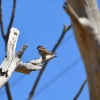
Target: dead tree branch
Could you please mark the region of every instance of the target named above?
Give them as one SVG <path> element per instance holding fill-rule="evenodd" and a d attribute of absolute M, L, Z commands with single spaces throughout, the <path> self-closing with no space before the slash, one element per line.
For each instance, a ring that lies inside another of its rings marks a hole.
<path fill-rule="evenodd" d="M 64 28 L 62 33 L 60 37 L 54 47 L 52 51 L 53 52 L 55 52 L 58 47 L 63 39 L 66 33 L 72 26 L 73 25 L 69 25 L 68 28 L 64 23 Z"/>
<path fill-rule="evenodd" d="M 46 64 L 45 62 L 41 71 L 40 71 L 35 82 L 29 95 L 29 100 L 32 100 L 32 96 L 33 97 L 37 86 L 42 75 L 42 74 L 44 71 L 48 63 L 47 61 Z M 65 35 L 65 34 L 71 27 L 71 26 L 70 24 L 67 28 L 66 25 L 64 25 L 64 28 L 62 33 L 60 37 L 54 47 L 52 51 L 53 52 L 55 52 L 58 47 L 63 39 Z"/>
<path fill-rule="evenodd" d="M 29 63 L 26 63 L 20 62 L 16 69 L 17 72 L 20 72 L 25 74 L 29 74 L 31 71 L 40 70 L 43 68 L 41 67 L 44 62 L 48 62 L 47 61 L 52 59 L 56 57 L 56 55 L 49 55 L 48 57 L 47 55 L 45 59 L 44 59 L 41 57 L 35 60 L 30 61 L 26 61 Z"/>
<path fill-rule="evenodd" d="M 7 94 L 8 100 L 13 100 L 12 97 L 10 90 L 10 89 L 8 81 L 5 85 L 6 90 Z"/>
<path fill-rule="evenodd" d="M 8 81 L 12 74 L 15 70 L 19 72 L 26 73 L 24 74 L 29 74 L 31 71 L 38 70 L 42 69 L 42 64 L 47 61 L 51 59 L 56 57 L 56 55 L 52 55 L 48 56 L 44 59 L 43 58 L 39 58 L 35 60 L 29 61 L 29 63 L 23 63 L 21 60 L 21 58 L 24 52 L 27 47 L 27 45 L 24 45 L 21 50 L 17 53 L 15 53 L 16 46 L 18 37 L 19 36 L 19 32 L 16 28 L 12 28 L 10 31 L 9 37 L 7 45 L 7 48 L 6 55 L 0 67 L 0 88 Z"/>
<path fill-rule="evenodd" d="M 17 54 L 17 56 L 21 59 L 22 56 L 25 50 L 28 46 L 26 43 Z"/>
<path fill-rule="evenodd" d="M 10 31 L 11 28 L 14 20 L 16 8 L 16 0 L 13 0 L 13 4 L 12 13 L 9 25 L 7 31 L 6 37 L 6 41 L 8 41 L 8 39 Z"/>
<path fill-rule="evenodd" d="M 0 21 L 1 33 L 4 40 L 5 40 L 6 36 L 4 32 L 4 29 L 2 16 L 2 0 L 0 0 Z"/>
<path fill-rule="evenodd" d="M 87 79 L 85 79 L 85 80 L 80 88 L 78 92 L 75 96 L 73 100 L 77 100 L 81 93 L 87 81 Z"/>

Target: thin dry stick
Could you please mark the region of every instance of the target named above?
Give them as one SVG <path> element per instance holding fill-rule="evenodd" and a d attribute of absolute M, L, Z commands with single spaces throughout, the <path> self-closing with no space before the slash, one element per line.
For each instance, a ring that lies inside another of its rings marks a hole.
<path fill-rule="evenodd" d="M 5 36 L 3 24 L 2 13 L 2 0 L 0 0 L 0 21 L 1 33 L 4 40 L 5 40 L 6 34 Z"/>
<path fill-rule="evenodd" d="M 10 90 L 10 87 L 8 81 L 5 85 L 7 95 L 8 99 L 9 100 L 13 100 L 12 97 Z"/>
<path fill-rule="evenodd" d="M 38 76 L 35 82 L 31 91 L 29 95 L 29 100 L 32 100 L 32 96 L 33 97 L 37 86 L 42 75 L 42 74 L 44 71 L 48 63 L 47 61 L 46 64 L 45 62 L 42 69 L 38 75 Z M 62 33 L 60 37 L 54 47 L 52 51 L 53 52 L 55 52 L 58 47 L 63 39 L 65 35 L 65 34 L 71 27 L 71 26 L 70 24 L 67 28 L 66 25 L 64 25 L 64 28 Z"/>
<path fill-rule="evenodd" d="M 75 96 L 73 100 L 77 100 L 81 93 L 87 81 L 87 79 L 85 79 L 85 80 L 80 88 L 78 92 Z"/>
<path fill-rule="evenodd" d="M 1 10 L 2 12 L 1 7 L 1 3 L 2 5 L 1 0 L 0 1 L 0 28 L 1 26 L 1 15 L 2 17 Z"/>
<path fill-rule="evenodd" d="M 13 3 L 12 13 L 9 25 L 7 30 L 6 41 L 8 41 L 8 39 L 10 31 L 11 28 L 14 20 L 16 8 L 16 0 L 14 0 Z"/>
<path fill-rule="evenodd" d="M 1 23 L 1 0 L 0 1 L 0 25 Z"/>

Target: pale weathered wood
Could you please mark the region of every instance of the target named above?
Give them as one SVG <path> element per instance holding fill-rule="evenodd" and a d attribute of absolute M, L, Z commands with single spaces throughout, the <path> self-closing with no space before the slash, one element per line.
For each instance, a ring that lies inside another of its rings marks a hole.
<path fill-rule="evenodd" d="M 16 29 L 12 28 L 10 31 L 9 40 L 7 46 L 6 56 L 4 60 L 1 65 L 1 66 L 5 66 L 6 67 L 2 67 L 2 72 L 6 72 L 7 71 L 12 60 L 15 55 L 15 53 L 16 45 L 19 33 L 20 32 Z"/>
<path fill-rule="evenodd" d="M 2 63 L 0 67 L 1 67 L 0 76 L 0 88 L 7 82 L 10 77 L 17 66 L 16 67 L 16 62 L 20 61 L 21 60 L 17 58 L 19 57 L 16 57 L 15 51 L 18 37 L 19 33 L 19 32 L 16 28 L 12 28 L 10 31 L 10 33 L 8 41 L 6 55 L 3 62 Z"/>
<path fill-rule="evenodd" d="M 29 63 L 26 63 L 20 62 L 17 68 L 16 69 L 17 72 L 20 72 L 25 74 L 29 74 L 31 71 L 40 70 L 43 68 L 41 67 L 43 63 L 56 57 L 58 56 L 54 55 L 49 55 L 45 57 L 47 58 L 46 59 L 42 59 L 42 57 L 39 58 L 31 61 L 26 61 Z"/>
<path fill-rule="evenodd" d="M 89 86 L 90 99 L 93 100 L 100 100 L 100 15 L 96 0 L 67 0 L 64 6 L 64 8 L 69 15 L 71 19 L 74 32 L 75 37 L 81 54 L 82 56 L 86 71 L 87 75 L 87 78 Z"/>
<path fill-rule="evenodd" d="M 15 51 L 16 47 L 19 34 L 19 31 L 15 28 L 11 28 L 9 37 L 7 47 L 6 55 L 0 67 L 0 88 L 8 81 L 14 71 L 20 72 L 26 74 L 28 74 L 32 71 L 37 70 L 41 70 L 42 68 L 42 64 L 47 61 L 51 59 L 56 57 L 56 55 L 47 56 L 45 59 L 42 59 L 42 57 L 39 58 L 31 61 L 28 61 L 28 63 L 23 63 L 21 60 L 21 58 L 25 50 L 25 49 L 29 46 L 25 44 L 17 54 Z"/>

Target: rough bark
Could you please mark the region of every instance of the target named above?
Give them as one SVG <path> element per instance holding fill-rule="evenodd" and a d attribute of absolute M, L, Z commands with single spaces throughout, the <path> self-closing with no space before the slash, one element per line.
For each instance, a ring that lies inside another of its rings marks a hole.
<path fill-rule="evenodd" d="M 93 100 L 100 100 L 100 13 L 97 5 L 97 1 L 95 0 L 67 0 L 64 6 L 65 11 L 68 13 L 71 19 L 75 37 L 80 51 L 81 55 L 82 56 L 85 67 L 86 70 L 88 83 L 89 87 L 90 99 Z"/>

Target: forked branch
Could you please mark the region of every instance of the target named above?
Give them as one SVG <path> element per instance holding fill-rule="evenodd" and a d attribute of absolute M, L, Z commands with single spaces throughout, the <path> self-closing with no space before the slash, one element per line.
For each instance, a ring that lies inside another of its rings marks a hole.
<path fill-rule="evenodd" d="M 37 70 L 41 70 L 42 68 L 42 64 L 47 61 L 57 56 L 55 55 L 51 56 L 47 56 L 45 59 L 45 60 L 41 58 L 39 58 L 35 60 L 30 61 L 27 63 L 23 63 L 21 60 L 21 58 L 24 52 L 28 45 L 25 44 L 19 52 L 17 54 L 15 51 L 17 43 L 17 40 L 19 35 L 19 31 L 15 28 L 11 28 L 8 41 L 7 46 L 6 56 L 5 57 L 0 67 L 0 88 L 8 81 L 12 74 L 15 70 L 18 72 L 25 73 L 23 74 L 28 74 L 32 71 Z"/>

